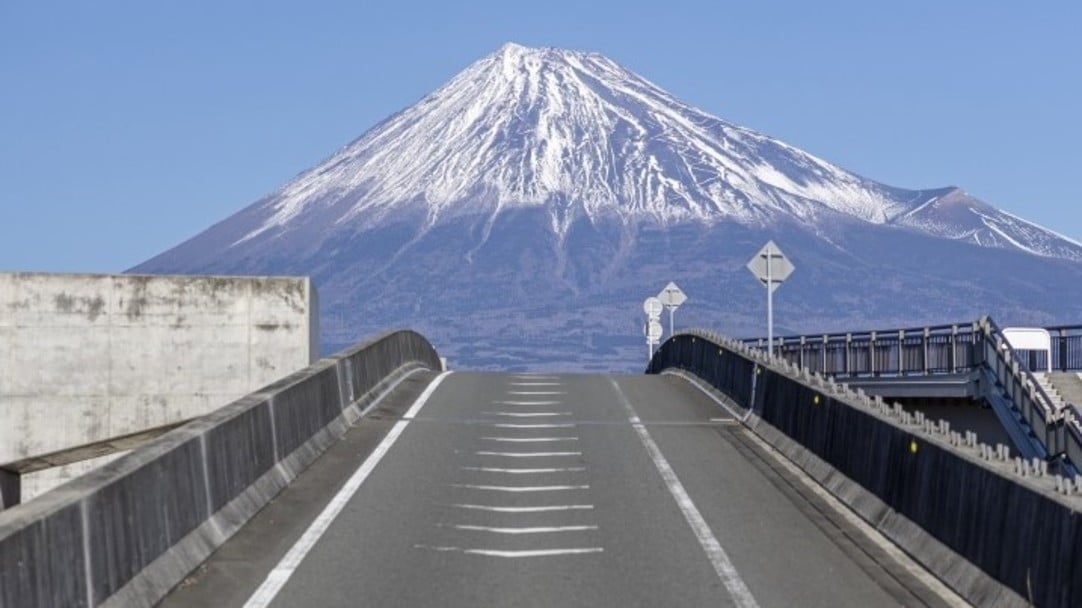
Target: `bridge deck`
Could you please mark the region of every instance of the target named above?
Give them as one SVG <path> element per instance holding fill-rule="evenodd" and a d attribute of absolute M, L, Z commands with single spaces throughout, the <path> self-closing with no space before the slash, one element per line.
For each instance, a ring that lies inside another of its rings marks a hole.
<path fill-rule="evenodd" d="M 621 377 L 574 375 L 545 376 L 457 373 L 445 376 L 418 411 L 417 398 L 434 376 L 417 374 L 310 468 L 163 602 L 164 606 L 243 605 L 269 579 L 284 583 L 266 598 L 271 606 L 355 606 L 359 605 L 484 606 L 946 605 L 917 567 L 866 534 L 739 425 L 710 398 L 679 378 L 668 376 Z M 352 495 L 347 480 L 366 462 L 370 471 Z M 335 495 L 342 508 L 332 520 L 318 518 Z M 398 432 L 397 439 L 373 469 L 372 461 Z M 323 534 L 305 533 L 319 520 L 326 524 Z"/>

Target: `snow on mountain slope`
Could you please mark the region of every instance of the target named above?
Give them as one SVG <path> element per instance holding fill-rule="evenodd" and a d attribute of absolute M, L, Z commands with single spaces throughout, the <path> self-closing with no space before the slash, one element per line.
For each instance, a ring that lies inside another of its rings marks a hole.
<path fill-rule="evenodd" d="M 822 207 L 880 224 L 908 209 L 908 202 L 891 195 L 892 191 L 771 138 L 724 122 L 687 105 L 601 55 L 550 49 L 529 49 L 510 44 L 474 64 L 429 96 L 382 123 L 263 202 L 267 218 L 242 239 L 250 239 L 316 208 L 333 206 L 334 223 L 375 223 L 392 208 L 421 205 L 434 223 L 442 215 L 495 210 L 507 207 L 552 206 L 553 227 L 563 234 L 571 215 L 617 214 L 647 216 L 662 223 L 689 221 L 711 222 L 726 216 L 744 222 L 761 222 L 777 211 L 812 219 Z"/>
<path fill-rule="evenodd" d="M 1001 210 L 996 209 L 956 188 L 950 188 L 894 219 L 893 224 L 910 227 L 930 235 L 970 242 L 981 246 L 1013 248 L 1040 256 L 1062 258 L 1070 260 L 1082 260 L 1082 243 L 1078 242 Z"/>
<path fill-rule="evenodd" d="M 723 219 L 763 226 L 780 214 L 797 218 L 813 227 L 826 210 L 878 224 L 893 223 L 950 238 L 968 238 L 983 245 L 1019 247 L 1035 253 L 1082 259 L 1082 246 L 1064 243 L 1035 227 L 1024 230 L 998 216 L 978 239 L 972 231 L 937 224 L 934 213 L 911 214 L 928 202 L 930 194 L 887 187 L 854 174 L 770 137 L 733 125 L 683 103 L 646 80 L 599 54 L 508 44 L 470 66 L 416 104 L 391 117 L 259 203 L 259 222 L 236 241 L 241 243 L 289 226 L 300 215 L 319 214 L 326 230 L 342 225 L 373 226 L 403 207 L 424 211 L 430 226 L 444 217 L 481 213 L 493 217 L 513 207 L 546 207 L 553 231 L 563 236 L 575 218 L 611 215 L 648 219 L 665 225 L 690 221 L 710 224 Z M 991 238 L 998 228 L 1009 236 Z"/>
<path fill-rule="evenodd" d="M 950 322 L 990 314 L 1003 321 L 1027 324 L 1074 322 L 1082 292 L 1082 245 L 992 207 L 953 187 L 910 191 L 869 180 L 763 134 L 728 123 L 684 103 L 599 54 L 507 45 L 473 64 L 424 99 L 392 116 L 277 191 L 132 270 L 146 273 L 299 274 L 312 276 L 320 292 L 323 344 L 340 347 L 395 325 L 416 328 L 441 344 L 441 352 L 466 365 L 525 368 L 542 363 L 564 369 L 625 369 L 640 357 L 641 299 L 673 279 L 694 298 L 680 311 L 686 321 L 737 334 L 761 331 L 761 290 L 743 266 L 768 238 L 780 243 L 797 267 L 776 308 L 786 332 Z"/>

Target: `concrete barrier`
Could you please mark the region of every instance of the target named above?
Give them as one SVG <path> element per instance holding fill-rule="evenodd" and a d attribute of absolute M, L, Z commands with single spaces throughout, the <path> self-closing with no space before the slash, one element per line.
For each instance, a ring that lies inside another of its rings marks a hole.
<path fill-rule="evenodd" d="M 0 608 L 68 606 L 151 606 L 196 567 L 343 433 L 365 408 L 407 374 L 418 369 L 440 369 L 438 354 L 424 338 L 411 331 L 392 332 L 317 363 L 156 439 L 149 444 L 28 503 L 0 512 Z"/>
<path fill-rule="evenodd" d="M 970 602 L 978 605 L 1074 607 L 1082 596 L 1082 503 L 1076 481 L 1045 475 L 1043 465 L 1011 459 L 1002 448 L 966 444 L 945 426 L 919 418 L 775 359 L 718 336 L 693 331 L 673 337 L 660 348 L 647 370 L 649 374 L 677 368 L 698 375 L 748 414 L 746 424 Z"/>
<path fill-rule="evenodd" d="M 21 475 L 21 495 L 25 500 L 102 464 L 101 460 L 74 460 L 81 446 L 109 447 L 113 438 L 129 436 L 196 418 L 312 363 L 318 356 L 318 295 L 310 278 L 106 275 L 0 273 L 0 422 L 0 466 Z M 66 454 L 56 466 L 43 470 L 23 466 L 38 456 Z"/>

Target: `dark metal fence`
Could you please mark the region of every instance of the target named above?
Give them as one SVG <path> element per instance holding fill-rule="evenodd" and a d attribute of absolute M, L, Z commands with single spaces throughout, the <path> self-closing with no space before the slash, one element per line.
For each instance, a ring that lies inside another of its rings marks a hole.
<path fill-rule="evenodd" d="M 979 364 L 978 351 L 983 337 L 979 323 L 972 323 L 877 331 L 779 337 L 775 339 L 775 354 L 803 367 L 838 377 L 893 375 L 921 375 L 965 372 Z M 1047 327 L 1052 339 L 1052 369 L 1060 371 L 1082 371 L 1082 325 Z M 1041 371 L 1047 368 L 1047 353 L 1040 351 L 1019 351 L 1016 356 L 1030 370 Z M 744 339 L 745 344 L 766 348 L 766 339 Z"/>
<path fill-rule="evenodd" d="M 1060 326 L 1046 328 L 1052 336 L 1052 369 L 1060 371 L 1075 371 L 1082 370 L 1082 325 L 1073 325 L 1071 326 Z M 1035 357 L 1029 361 L 1031 369 L 1045 369 L 1037 366 L 1042 362 L 1035 361 Z M 1029 356 L 1037 355 L 1037 351 L 1030 351 Z"/>
<path fill-rule="evenodd" d="M 1041 351 L 1017 351 L 1010 346 L 1001 329 L 990 319 L 986 317 L 973 323 L 878 331 L 837 333 L 812 336 L 789 336 L 775 339 L 774 354 L 806 369 L 841 379 L 858 377 L 945 374 L 966 372 L 984 366 L 992 372 L 1017 411 L 1050 456 L 1063 455 L 1078 466 L 1082 466 L 1082 404 L 1070 404 L 1058 410 L 1031 372 L 1048 370 L 1048 353 Z M 1082 371 L 1082 324 L 1044 328 L 1051 334 L 1051 369 L 1061 371 Z M 744 339 L 746 345 L 767 348 L 766 339 Z"/>
<path fill-rule="evenodd" d="M 975 364 L 974 350 L 976 342 L 975 323 L 881 331 L 840 333 L 811 336 L 792 336 L 775 339 L 775 354 L 795 364 L 826 374 L 839 377 L 949 373 L 955 373 L 972 369 Z M 751 339 L 744 343 L 766 348 L 766 339 Z"/>

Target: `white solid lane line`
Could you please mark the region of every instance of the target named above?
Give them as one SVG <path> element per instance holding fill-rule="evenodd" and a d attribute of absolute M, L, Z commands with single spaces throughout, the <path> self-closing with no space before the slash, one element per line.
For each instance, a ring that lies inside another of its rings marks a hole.
<path fill-rule="evenodd" d="M 245 604 L 245 608 L 264 608 L 270 604 L 304 558 L 393 445 L 409 423 L 409 420 L 399 420 L 391 429 L 376 448 L 365 460 L 300 538 L 274 568 L 260 586 Z M 441 383 L 452 372 L 443 372 L 430 383 L 405 414 L 405 418 L 412 418 L 418 413 Z"/>
<path fill-rule="evenodd" d="M 449 526 L 459 530 L 488 532 L 492 533 L 509 535 L 554 533 L 597 530 L 600 528 L 596 525 L 580 525 L 558 526 L 536 527 L 496 527 L 473 525 L 462 525 L 456 524 Z"/>
<path fill-rule="evenodd" d="M 500 473 L 513 474 L 541 474 L 552 473 L 575 472 L 582 472 L 587 469 L 584 467 L 543 468 L 508 468 L 486 467 L 460 467 L 463 469 L 478 472 Z"/>
<path fill-rule="evenodd" d="M 480 490 L 493 491 L 516 493 L 541 492 L 581 490 L 589 489 L 590 485 L 561 485 L 539 486 L 507 486 L 487 485 L 465 484 L 448 484 L 454 487 L 459 488 Z"/>
<path fill-rule="evenodd" d="M 622 405 L 629 415 L 629 420 L 650 457 L 710 561 L 714 569 L 736 604 L 742 608 L 758 608 L 758 604 L 733 564 L 686 491 L 676 474 L 663 455 L 615 379 L 609 379 Z"/>
<path fill-rule="evenodd" d="M 592 547 L 557 549 L 510 551 L 500 550 L 464 548 L 449 546 L 437 546 L 415 545 L 416 548 L 427 549 L 438 551 L 452 552 L 493 557 L 510 558 L 540 557 L 599 553 L 604 551 L 602 547 Z"/>
<path fill-rule="evenodd" d="M 547 452 L 507 452 L 485 451 L 478 451 L 474 454 L 482 456 L 497 456 L 519 458 L 543 457 L 564 456 L 581 456 L 583 452 L 579 451 Z"/>
<path fill-rule="evenodd" d="M 578 437 L 548 437 L 526 438 L 496 437 L 483 437 L 480 439 L 490 441 L 516 443 L 534 443 L 555 442 L 578 441 Z"/>
<path fill-rule="evenodd" d="M 581 510 L 590 510 L 594 509 L 594 505 L 587 504 L 565 505 L 527 506 L 518 506 L 514 507 L 506 506 L 468 504 L 460 504 L 449 505 L 452 507 L 462 509 L 506 513 L 530 513 Z"/>

